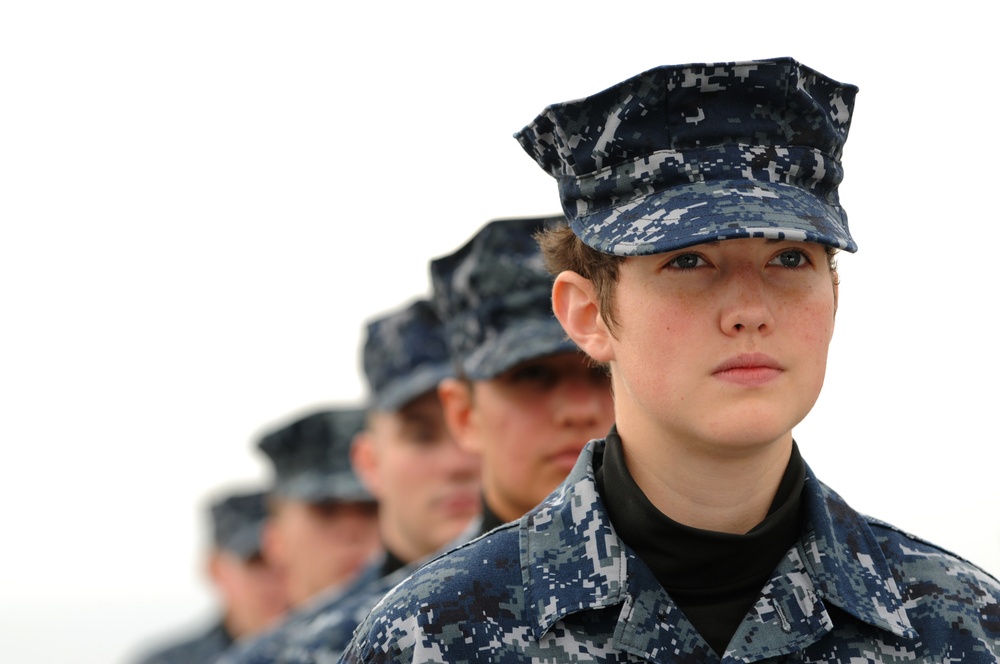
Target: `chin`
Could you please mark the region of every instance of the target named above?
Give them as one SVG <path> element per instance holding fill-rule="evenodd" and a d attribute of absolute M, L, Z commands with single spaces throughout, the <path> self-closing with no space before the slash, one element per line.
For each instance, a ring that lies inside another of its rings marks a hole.
<path fill-rule="evenodd" d="M 721 448 L 750 451 L 773 444 L 790 436 L 792 429 L 801 421 L 802 417 L 761 417 L 759 413 L 754 416 L 747 416 L 733 419 L 712 429 L 703 439 Z"/>

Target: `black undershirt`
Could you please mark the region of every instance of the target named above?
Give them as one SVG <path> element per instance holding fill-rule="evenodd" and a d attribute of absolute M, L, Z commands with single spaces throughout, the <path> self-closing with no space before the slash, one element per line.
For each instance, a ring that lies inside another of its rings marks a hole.
<path fill-rule="evenodd" d="M 782 558 L 798 539 L 801 531 L 801 493 L 805 477 L 805 466 L 794 442 L 790 460 L 768 513 L 764 520 L 746 534 L 739 535 L 696 529 L 673 521 L 654 507 L 638 487 L 626 467 L 620 439 L 614 427 L 608 435 L 603 459 L 595 458 L 595 473 L 598 489 L 617 533 L 650 568 L 660 583 L 713 650 L 721 656 L 739 625 L 757 600 L 761 590 Z"/>
<path fill-rule="evenodd" d="M 480 534 L 484 534 L 506 522 L 496 515 L 490 508 L 483 498 L 482 505 L 482 510 Z"/>
<path fill-rule="evenodd" d="M 407 564 L 401 559 L 394 554 L 386 547 L 384 559 L 380 571 L 380 578 L 386 577 L 398 570 L 402 568 Z"/>

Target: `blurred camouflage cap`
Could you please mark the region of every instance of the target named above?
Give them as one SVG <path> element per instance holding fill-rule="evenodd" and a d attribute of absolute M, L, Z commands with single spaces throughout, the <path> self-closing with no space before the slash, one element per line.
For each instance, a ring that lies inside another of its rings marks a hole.
<path fill-rule="evenodd" d="M 362 485 L 353 470 L 350 460 L 350 450 L 354 436 L 364 427 L 364 410 L 354 408 L 342 408 L 315 412 L 263 436 L 257 446 L 271 459 L 275 472 L 275 493 L 283 497 L 310 502 L 320 502 L 331 500 L 345 502 L 374 502 L 373 498 Z"/>
<path fill-rule="evenodd" d="M 533 122 L 514 135 L 523 147 L 558 182 L 563 208 L 576 235 L 597 251 L 624 256 L 660 253 L 714 240 L 759 237 L 815 242 L 851 251 L 857 250 L 836 190 L 843 176 L 840 160 L 849 129 L 857 87 L 833 80 L 788 57 L 771 60 L 667 66 L 651 69 L 592 96 L 547 107 Z"/>
<path fill-rule="evenodd" d="M 488 223 L 470 240 L 454 253 L 431 261 L 430 268 L 434 302 L 439 315 L 444 322 L 447 341 L 452 360 L 467 378 L 474 380 L 488 380 L 524 361 L 557 353 L 578 351 L 578 347 L 569 339 L 552 312 L 551 293 L 554 277 L 546 270 L 540 249 L 534 237 L 535 233 L 567 222 L 562 216 L 500 219 Z"/>
<path fill-rule="evenodd" d="M 246 561 L 261 552 L 261 534 L 266 515 L 265 491 L 254 492 L 232 494 L 212 502 L 210 508 L 214 545 L 218 548 L 234 554 Z"/>
<path fill-rule="evenodd" d="M 388 412 L 397 410 L 413 399 L 434 388 L 443 379 L 454 374 L 444 337 L 443 326 L 429 300 L 421 299 L 393 312 L 369 322 L 363 353 L 363 365 L 371 396 L 371 408 Z"/>

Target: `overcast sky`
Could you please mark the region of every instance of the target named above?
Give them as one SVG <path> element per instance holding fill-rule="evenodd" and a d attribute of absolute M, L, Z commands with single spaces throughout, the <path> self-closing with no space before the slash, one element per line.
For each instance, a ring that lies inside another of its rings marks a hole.
<path fill-rule="evenodd" d="M 995 212 L 991 182 L 1000 148 L 994 126 L 995 23 L 964 2 L 889 11 L 877 3 L 752 5 L 746 3 L 598 2 L 409 3 L 253 2 L 34 1 L 0 8 L 0 378 L 4 535 L 0 544 L 0 637 L 5 661 L 121 663 L 142 644 L 208 616 L 213 602 L 200 570 L 205 499 L 228 487 L 264 482 L 267 469 L 252 443 L 261 430 L 321 403 L 359 403 L 364 394 L 357 361 L 363 321 L 427 291 L 427 259 L 453 251 L 490 218 L 557 212 L 556 184 L 526 156 L 511 135 L 550 103 L 586 96 L 654 65 L 791 56 L 834 78 L 859 85 L 855 118 L 845 152 L 842 196 L 860 252 L 843 258 L 840 308 L 825 393 L 795 435 L 810 466 L 856 507 L 953 550 L 1000 574 L 997 398 Z"/>

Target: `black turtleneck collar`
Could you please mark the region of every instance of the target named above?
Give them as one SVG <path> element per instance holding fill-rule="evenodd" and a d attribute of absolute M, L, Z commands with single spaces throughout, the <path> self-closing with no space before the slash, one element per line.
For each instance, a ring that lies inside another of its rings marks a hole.
<path fill-rule="evenodd" d="M 380 572 L 380 577 L 383 578 L 388 576 L 398 570 L 404 567 L 407 563 L 394 554 L 391 550 L 385 547 L 385 553 Z"/>
<path fill-rule="evenodd" d="M 481 535 L 507 522 L 496 515 L 492 510 L 484 498 L 482 502 L 482 514 L 481 519 L 482 523 L 480 531 Z"/>
<path fill-rule="evenodd" d="M 595 459 L 595 472 L 598 489 L 617 533 L 650 568 L 660 583 L 714 650 L 721 655 L 733 634 L 779 562 L 798 539 L 801 531 L 801 493 L 805 478 L 805 466 L 794 442 L 790 460 L 768 513 L 763 521 L 746 534 L 740 535 L 703 530 L 680 524 L 656 509 L 642 492 L 627 469 L 620 437 L 613 427 L 608 436 L 603 459 Z"/>

